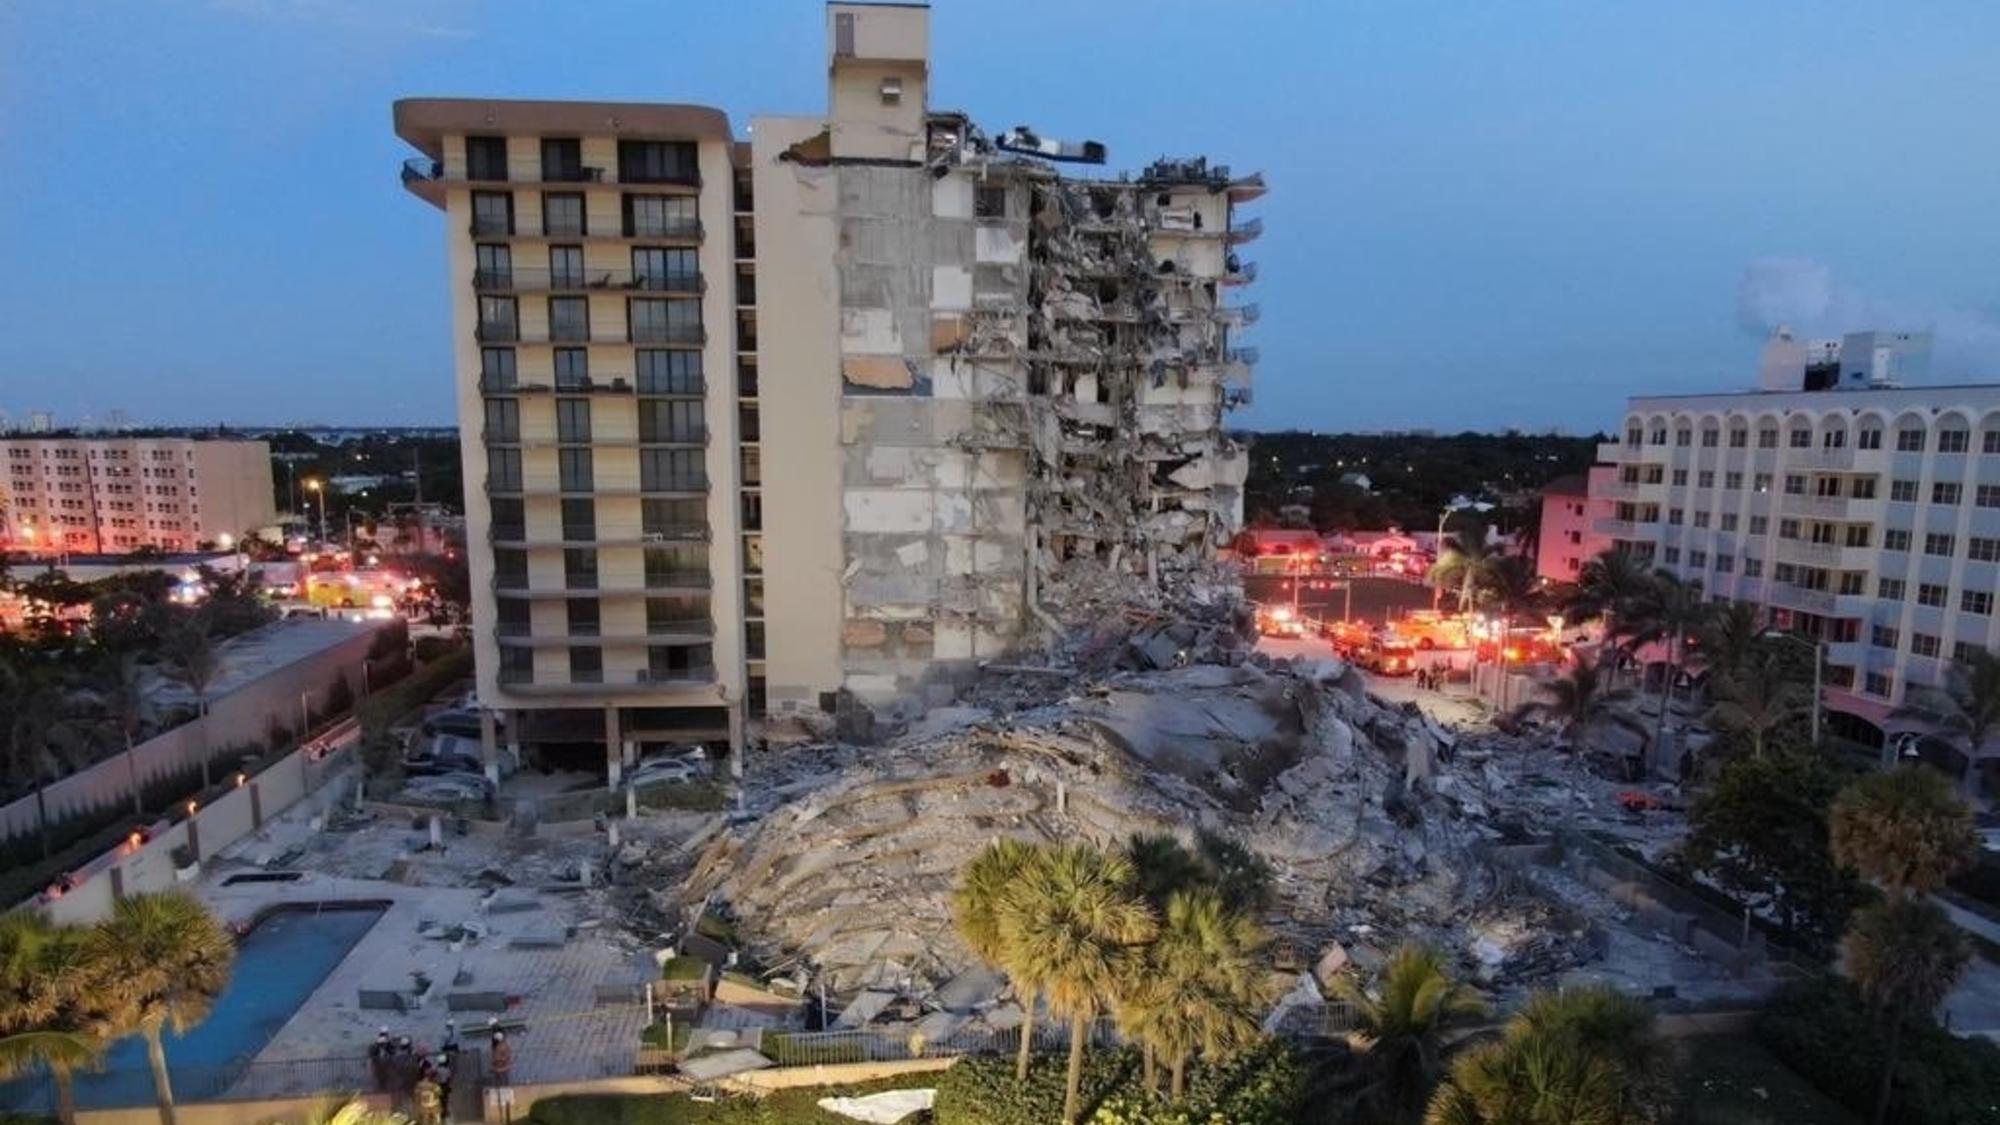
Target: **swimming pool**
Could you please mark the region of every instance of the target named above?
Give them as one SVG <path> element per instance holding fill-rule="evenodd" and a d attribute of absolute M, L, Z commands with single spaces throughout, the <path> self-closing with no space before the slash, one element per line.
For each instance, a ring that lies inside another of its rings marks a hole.
<path fill-rule="evenodd" d="M 280 906 L 262 915 L 239 941 L 231 978 L 207 1020 L 180 1037 L 167 1032 L 165 1050 L 178 1102 L 219 1097 L 387 910 L 383 903 L 331 903 Z M 150 1104 L 154 1098 L 143 1038 L 134 1036 L 115 1043 L 107 1053 L 103 1072 L 77 1076 L 77 1102 L 82 1109 Z M 18 1111 L 43 1108 L 51 1093 L 45 1078 L 0 1086 L 0 1106 Z"/>

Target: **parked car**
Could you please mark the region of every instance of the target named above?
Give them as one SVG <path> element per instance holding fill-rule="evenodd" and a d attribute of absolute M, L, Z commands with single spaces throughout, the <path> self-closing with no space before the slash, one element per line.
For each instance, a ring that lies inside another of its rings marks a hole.
<path fill-rule="evenodd" d="M 656 785 L 690 783 L 705 777 L 709 771 L 704 751 L 698 757 L 693 754 L 657 757 L 638 763 L 626 777 L 627 784 L 635 788 L 643 788 Z"/>
<path fill-rule="evenodd" d="M 403 772 L 411 776 L 428 776 L 459 772 L 481 774 L 483 770 L 481 744 L 477 738 L 468 739 L 452 734 L 435 734 L 421 739 L 402 759 Z"/>
<path fill-rule="evenodd" d="M 484 776 L 476 773 L 454 772 L 430 776 L 414 777 L 407 782 L 401 794 L 401 800 L 423 804 L 451 804 L 466 801 L 484 801 L 492 794 L 492 787 Z"/>

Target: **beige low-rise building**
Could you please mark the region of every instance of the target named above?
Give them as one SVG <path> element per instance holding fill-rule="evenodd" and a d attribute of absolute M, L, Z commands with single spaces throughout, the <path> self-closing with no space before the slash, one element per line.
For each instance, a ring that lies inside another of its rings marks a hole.
<path fill-rule="evenodd" d="M 1263 185 L 1200 160 L 1162 161 L 1119 179 L 1067 175 L 1103 164 L 1103 145 L 1053 141 L 1019 129 L 995 136 L 929 104 L 929 9 L 919 4 L 828 4 L 828 111 L 808 116 L 757 116 L 741 143 L 721 111 L 690 105 L 417 99 L 396 104 L 396 131 L 425 154 L 403 170 L 409 189 L 446 211 L 481 700 L 506 713 L 509 741 L 601 743 L 614 777 L 650 744 L 742 737 L 745 719 L 812 709 L 849 719 L 948 699 L 980 663 L 1014 650 L 1045 613 L 1038 601 L 1066 564 L 1083 560 L 1149 580 L 1205 562 L 1240 526 L 1245 454 L 1223 431 L 1225 410 L 1245 398 L 1254 351 L 1237 345 L 1256 308 L 1224 300 L 1256 273 L 1237 253 L 1260 229 L 1233 216 Z"/>
<path fill-rule="evenodd" d="M 228 543 L 276 522 L 270 451 L 266 442 L 169 437 L 11 436 L 0 436 L 0 550 L 29 555 L 122 554 L 149 547 L 168 552 L 187 552 Z"/>

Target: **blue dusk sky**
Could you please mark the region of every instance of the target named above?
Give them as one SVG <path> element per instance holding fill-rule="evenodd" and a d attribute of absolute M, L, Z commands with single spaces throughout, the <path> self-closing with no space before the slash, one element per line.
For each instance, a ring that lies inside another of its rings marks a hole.
<path fill-rule="evenodd" d="M 1258 389 L 1241 422 L 1257 428 L 1596 429 L 1613 423 L 1624 395 L 1740 388 L 1753 380 L 1758 339 L 1780 319 L 1814 335 L 1870 327 L 1933 327 L 1937 379 L 2000 378 L 2000 148 L 1992 133 L 2000 102 L 2000 4 L 1821 0 L 1007 0 L 940 0 L 933 13 L 933 106 L 964 108 L 990 130 L 1025 123 L 1048 135 L 1105 141 L 1117 169 L 1196 152 L 1269 179 L 1264 237 L 1244 249 L 1261 266 Z M 0 411 L 162 422 L 441 423 L 452 416 L 441 215 L 399 187 L 391 101 L 422 95 L 681 101 L 721 106 L 743 132 L 752 113 L 815 113 L 825 106 L 821 6 L 810 0 L 12 0 L 0 4 Z"/>

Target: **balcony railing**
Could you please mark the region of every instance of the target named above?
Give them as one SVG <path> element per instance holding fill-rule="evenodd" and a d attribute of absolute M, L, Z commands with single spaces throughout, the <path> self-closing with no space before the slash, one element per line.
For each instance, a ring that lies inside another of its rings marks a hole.
<path fill-rule="evenodd" d="M 604 168 L 588 166 L 564 167 L 551 167 L 545 164 L 542 170 L 542 181 L 552 183 L 600 183 L 604 181 Z"/>
<path fill-rule="evenodd" d="M 469 233 L 475 237 L 512 237 L 514 233 L 514 225 L 512 219 L 499 219 L 474 217 L 469 225 Z"/>
<path fill-rule="evenodd" d="M 412 158 L 403 161 L 401 168 L 401 181 L 407 185 L 414 183 L 439 181 L 445 177 L 442 162 L 428 158 Z"/>
<path fill-rule="evenodd" d="M 1849 498 L 1834 496 L 1824 496 L 1786 493 L 1781 496 L 1780 509 L 1785 514 L 1812 518 L 1841 519 L 1849 514 Z"/>
<path fill-rule="evenodd" d="M 673 428 L 663 431 L 648 432 L 649 427 L 641 426 L 637 442 L 642 445 L 688 445 L 695 446 L 708 444 L 710 440 L 710 431 L 705 427 L 687 427 Z"/>
<path fill-rule="evenodd" d="M 588 323 L 551 323 L 548 327 L 548 339 L 552 342 L 590 342 L 592 338 Z"/>
<path fill-rule="evenodd" d="M 1616 538 L 1634 539 L 1638 537 L 1639 533 L 1637 522 L 1631 520 L 1612 518 L 1601 518 L 1593 521 L 1593 531 L 1598 534 Z"/>
<path fill-rule="evenodd" d="M 1224 318 L 1237 325 L 1248 325 L 1256 323 L 1260 319 L 1261 310 L 1259 305 L 1253 303 L 1239 306 L 1225 306 L 1220 310 Z"/>
<path fill-rule="evenodd" d="M 628 330 L 628 343 L 675 343 L 702 344 L 706 342 L 705 326 L 675 324 L 671 325 L 631 325 Z"/>
<path fill-rule="evenodd" d="M 505 270 L 476 270 L 473 278 L 474 288 L 483 291 L 546 292 L 551 291 L 609 291 L 663 293 L 698 295 L 705 291 L 705 280 L 698 274 L 636 274 L 630 270 L 553 270 L 537 268 L 514 268 Z"/>
<path fill-rule="evenodd" d="M 482 342 L 520 342 L 521 336 L 518 323 L 490 322 L 481 322 L 475 329 L 475 338 Z"/>
<path fill-rule="evenodd" d="M 675 239 L 679 240 L 702 239 L 704 232 L 703 224 L 697 219 L 686 219 L 655 222 L 628 222 L 623 227 L 623 237 L 637 239 Z"/>
<path fill-rule="evenodd" d="M 644 576 L 644 587 L 649 590 L 674 589 L 706 589 L 712 585 L 712 575 L 706 570 L 683 570 L 647 571 Z"/>
<path fill-rule="evenodd" d="M 1258 264 L 1254 262 L 1232 262 L 1227 267 L 1222 279 L 1224 284 L 1235 285 L 1245 284 L 1253 282 L 1257 279 L 1259 271 Z"/>
<path fill-rule="evenodd" d="M 1246 364 L 1254 366 L 1259 362 L 1260 354 L 1256 347 L 1240 347 L 1229 349 L 1225 354 L 1229 362 Z"/>
<path fill-rule="evenodd" d="M 610 378 L 589 379 L 559 378 L 553 384 L 546 382 L 523 382 L 513 379 L 482 379 L 478 385 L 483 394 L 501 395 L 515 395 L 561 393 L 606 394 L 630 394 L 634 392 L 633 382 L 629 376 L 615 376 Z"/>
<path fill-rule="evenodd" d="M 637 382 L 637 393 L 642 395 L 704 397 L 706 393 L 705 381 L 700 379 L 652 377 L 640 377 Z"/>
<path fill-rule="evenodd" d="M 1228 228 L 1227 237 L 1230 242 L 1237 243 L 1252 241 L 1261 235 L 1263 226 L 1261 218 L 1254 218 L 1247 221 L 1234 223 Z"/>
<path fill-rule="evenodd" d="M 641 533 L 642 541 L 649 543 L 658 543 L 696 541 L 702 541 L 709 538 L 709 528 L 706 522 L 698 521 L 680 523 L 660 524 L 645 528 Z"/>

